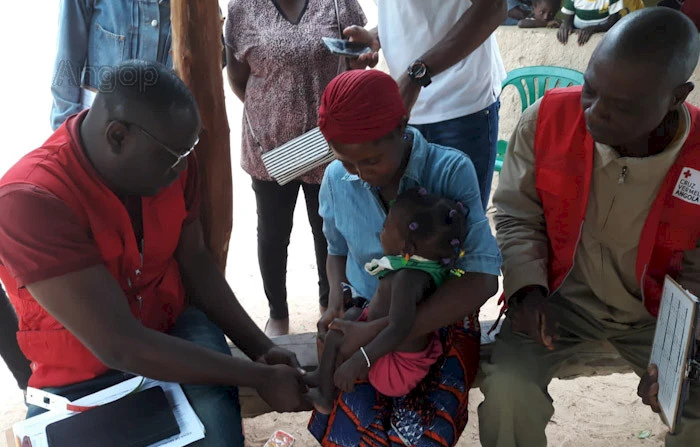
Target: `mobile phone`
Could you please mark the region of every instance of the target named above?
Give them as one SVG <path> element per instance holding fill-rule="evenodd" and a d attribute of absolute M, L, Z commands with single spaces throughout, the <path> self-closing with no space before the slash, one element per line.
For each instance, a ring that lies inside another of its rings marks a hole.
<path fill-rule="evenodd" d="M 323 37 L 322 39 L 324 44 L 331 52 L 333 54 L 350 58 L 358 58 L 360 55 L 371 52 L 371 48 L 367 44 L 355 42 L 351 42 L 343 39 Z"/>

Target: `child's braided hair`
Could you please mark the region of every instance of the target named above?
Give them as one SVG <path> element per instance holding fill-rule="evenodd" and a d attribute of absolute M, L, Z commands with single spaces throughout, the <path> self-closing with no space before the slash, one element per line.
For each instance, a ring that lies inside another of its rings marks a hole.
<path fill-rule="evenodd" d="M 442 255 L 442 259 L 445 264 L 450 264 L 459 257 L 466 229 L 466 218 L 468 214 L 468 209 L 458 202 L 431 194 L 422 188 L 415 188 L 406 191 L 397 198 L 391 209 L 392 213 L 401 213 L 401 218 L 408 223 L 400 227 L 400 235 L 404 240 L 412 242 L 417 247 L 433 246 Z"/>

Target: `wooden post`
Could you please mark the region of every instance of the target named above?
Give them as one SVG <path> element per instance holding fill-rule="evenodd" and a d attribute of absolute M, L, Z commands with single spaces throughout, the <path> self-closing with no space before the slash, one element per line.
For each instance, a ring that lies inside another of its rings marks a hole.
<path fill-rule="evenodd" d="M 232 179 L 229 130 L 224 97 L 222 69 L 222 19 L 217 0 L 171 0 L 172 45 L 174 69 L 192 91 L 198 103 L 202 121 L 202 133 L 196 151 L 200 168 L 202 192 L 201 217 L 205 242 L 220 267 L 224 272 L 232 226 Z"/>

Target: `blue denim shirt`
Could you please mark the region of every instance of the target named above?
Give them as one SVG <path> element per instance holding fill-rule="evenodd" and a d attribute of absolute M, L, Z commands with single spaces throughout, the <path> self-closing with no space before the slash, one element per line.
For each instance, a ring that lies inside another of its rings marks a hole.
<path fill-rule="evenodd" d="M 357 176 L 349 174 L 339 161 L 333 161 L 327 169 L 321 186 L 319 212 L 324 222 L 324 233 L 328 242 L 328 255 L 347 256 L 346 273 L 347 279 L 360 296 L 371 299 L 378 285 L 378 279 L 365 271 L 364 264 L 384 255 L 379 238 L 386 216 L 386 212 L 375 190 Z M 457 267 L 465 271 L 500 275 L 501 256 L 482 207 L 477 178 L 472 162 L 466 155 L 454 149 L 428 143 L 416 129 L 409 127 L 409 131 L 413 133 L 413 147 L 407 167 L 399 186 L 399 193 L 412 188 L 425 188 L 429 193 L 461 202 L 469 209 L 464 247 L 465 255 L 457 262 Z"/>
<path fill-rule="evenodd" d="M 82 110 L 81 97 L 81 86 L 97 89 L 102 71 L 128 59 L 138 59 L 158 61 L 172 68 L 171 51 L 170 0 L 61 0 L 59 14 L 58 46 L 51 87 L 54 100 L 51 115 L 51 127 L 56 130 L 68 117 Z"/>

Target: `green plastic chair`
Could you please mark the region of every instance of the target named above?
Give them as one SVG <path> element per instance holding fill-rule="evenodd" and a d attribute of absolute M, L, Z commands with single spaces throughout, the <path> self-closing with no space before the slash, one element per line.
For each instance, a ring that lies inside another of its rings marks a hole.
<path fill-rule="evenodd" d="M 583 84 L 583 74 L 575 70 L 562 67 L 552 66 L 533 66 L 515 69 L 509 72 L 502 86 L 503 89 L 510 85 L 514 86 L 518 90 L 521 101 L 522 111 L 533 104 L 546 93 L 545 92 L 553 88 L 560 88 Z M 497 144 L 497 155 L 495 165 L 495 171 L 500 172 L 502 168 L 507 148 L 507 141 L 499 140 Z"/>

